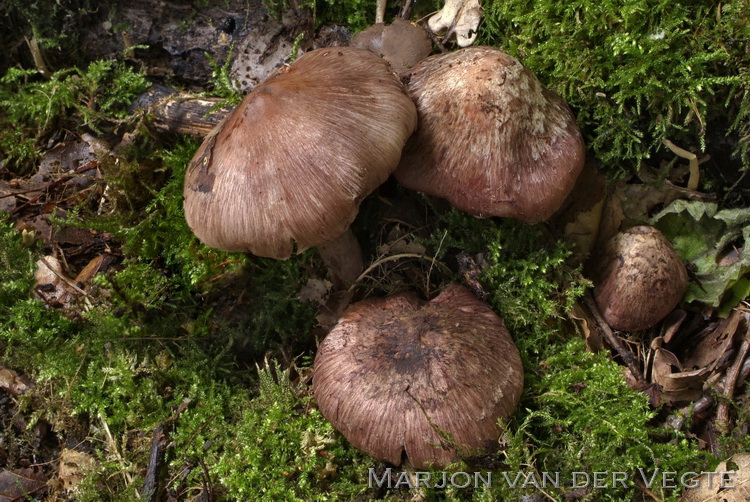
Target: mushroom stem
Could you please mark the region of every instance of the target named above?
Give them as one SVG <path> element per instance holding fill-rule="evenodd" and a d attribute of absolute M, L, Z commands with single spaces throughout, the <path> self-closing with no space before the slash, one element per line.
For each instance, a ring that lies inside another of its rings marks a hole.
<path fill-rule="evenodd" d="M 689 160 L 690 164 L 690 173 L 687 188 L 694 191 L 697 190 L 699 184 L 700 174 L 699 163 L 696 155 L 693 153 L 677 146 L 669 140 L 665 138 L 663 140 L 663 144 L 676 155 L 682 158 Z"/>
<path fill-rule="evenodd" d="M 324 262 L 328 268 L 328 272 L 333 285 L 336 290 L 343 290 L 356 280 L 364 268 L 364 259 L 362 250 L 356 237 L 349 228 L 346 232 L 334 240 L 317 246 L 320 254 Z"/>
<path fill-rule="evenodd" d="M 386 0 L 377 0 L 376 7 L 375 24 L 382 23 L 384 22 L 384 15 L 386 7 Z"/>

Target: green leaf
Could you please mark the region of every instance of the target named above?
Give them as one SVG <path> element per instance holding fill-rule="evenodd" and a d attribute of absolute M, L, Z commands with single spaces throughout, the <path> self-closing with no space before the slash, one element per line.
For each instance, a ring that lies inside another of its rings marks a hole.
<path fill-rule="evenodd" d="M 651 224 L 658 228 L 671 242 L 682 259 L 692 264 L 697 281 L 692 281 L 689 285 L 684 300 L 688 302 L 697 301 L 703 302 L 715 307 L 721 307 L 720 313 L 726 314 L 746 296 L 748 291 L 748 281 L 744 277 L 750 270 L 750 250 L 744 245 L 750 238 L 750 208 L 719 210 L 716 204 L 696 201 L 676 200 L 651 219 Z M 726 252 L 736 250 L 731 259 L 721 260 Z"/>

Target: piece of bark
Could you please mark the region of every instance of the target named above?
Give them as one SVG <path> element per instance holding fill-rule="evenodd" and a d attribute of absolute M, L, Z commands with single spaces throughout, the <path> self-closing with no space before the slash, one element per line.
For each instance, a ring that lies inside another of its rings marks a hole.
<path fill-rule="evenodd" d="M 200 97 L 189 93 L 179 92 L 167 87 L 158 84 L 152 86 L 135 101 L 131 107 L 131 111 L 146 110 L 149 119 L 147 123 L 149 128 L 157 135 L 185 134 L 198 139 L 202 139 L 228 115 L 232 108 L 227 107 L 220 108 L 221 98 L 214 98 Z"/>
<path fill-rule="evenodd" d="M 159 488 L 159 473 L 161 470 L 164 458 L 164 452 L 166 447 L 169 442 L 169 437 L 164 422 L 157 425 L 153 434 L 151 447 L 149 457 L 149 462 L 146 474 L 144 477 L 144 483 L 140 491 L 140 495 L 143 501 L 152 502 L 158 499 Z"/>

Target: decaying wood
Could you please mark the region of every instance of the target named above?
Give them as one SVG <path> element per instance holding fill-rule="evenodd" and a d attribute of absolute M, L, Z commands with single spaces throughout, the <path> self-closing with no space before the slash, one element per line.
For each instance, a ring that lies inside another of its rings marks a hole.
<path fill-rule="evenodd" d="M 139 492 L 143 500 L 150 502 L 157 500 L 159 488 L 159 472 L 161 469 L 164 457 L 164 451 L 169 441 L 169 438 L 164 424 L 160 422 L 157 426 L 153 434 L 151 447 L 149 457 L 149 462 L 143 486 Z"/>
<path fill-rule="evenodd" d="M 184 134 L 200 139 L 204 137 L 228 115 L 232 108 L 221 107 L 221 98 L 200 97 L 189 93 L 179 92 L 161 85 L 154 85 L 137 99 L 132 107 L 133 111 L 145 110 L 148 118 L 147 123 L 149 128 L 154 132 L 161 135 Z"/>

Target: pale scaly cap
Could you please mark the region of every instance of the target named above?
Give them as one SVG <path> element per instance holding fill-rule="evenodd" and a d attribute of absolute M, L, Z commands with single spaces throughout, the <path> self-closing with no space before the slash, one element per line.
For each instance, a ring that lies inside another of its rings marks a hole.
<path fill-rule="evenodd" d="M 419 119 L 418 130 L 408 142 L 395 175 L 398 181 L 406 187 L 443 198 L 459 209 L 480 216 L 514 217 L 529 223 L 546 220 L 560 207 L 572 189 L 584 163 L 585 151 L 583 140 L 572 113 L 562 99 L 542 86 L 535 76 L 516 59 L 492 47 L 474 47 L 429 57 L 401 76 L 417 104 Z"/>

